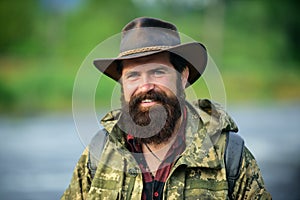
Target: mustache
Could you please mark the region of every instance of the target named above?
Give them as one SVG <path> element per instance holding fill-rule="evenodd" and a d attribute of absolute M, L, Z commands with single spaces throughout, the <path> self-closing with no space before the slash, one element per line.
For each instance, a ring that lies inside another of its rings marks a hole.
<path fill-rule="evenodd" d="M 167 100 L 168 97 L 167 97 L 166 93 L 162 91 L 157 91 L 151 90 L 146 92 L 137 94 L 133 96 L 129 103 L 130 106 L 136 105 L 140 103 L 144 100 L 148 99 L 154 101 L 159 102 L 163 104 L 166 104 Z"/>

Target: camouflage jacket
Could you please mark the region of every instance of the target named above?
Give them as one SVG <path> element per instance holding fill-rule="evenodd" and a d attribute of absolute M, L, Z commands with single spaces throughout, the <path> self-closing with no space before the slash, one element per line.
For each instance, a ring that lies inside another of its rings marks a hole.
<path fill-rule="evenodd" d="M 228 186 L 224 161 L 224 154 L 226 139 L 225 131 L 237 131 L 237 126 L 233 121 L 221 107 L 206 100 L 199 100 L 193 105 L 187 104 L 188 115 L 187 115 L 186 138 L 186 148 L 180 157 L 176 160 L 164 187 L 164 199 L 229 199 L 228 194 Z M 112 111 L 105 116 L 102 120 L 102 124 L 109 133 L 109 137 L 104 149 L 94 178 L 92 180 L 88 165 L 89 148 L 86 148 L 76 166 L 70 185 L 64 193 L 61 199 L 75 200 L 92 199 L 128 199 L 141 200 L 143 185 L 142 175 L 137 163 L 125 146 L 125 135 L 116 125 L 120 112 L 118 111 Z M 260 171 L 254 158 L 248 149 L 244 148 L 241 166 L 240 173 L 235 185 L 232 199 L 271 199 L 270 194 L 266 191 Z"/>

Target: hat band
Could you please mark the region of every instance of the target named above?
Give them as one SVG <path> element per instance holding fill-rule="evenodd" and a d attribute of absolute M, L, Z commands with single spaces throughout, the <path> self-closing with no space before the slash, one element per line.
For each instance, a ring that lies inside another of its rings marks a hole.
<path fill-rule="evenodd" d="M 120 53 L 119 56 L 120 57 L 127 56 L 133 54 L 146 52 L 153 51 L 163 50 L 172 47 L 170 46 L 149 46 L 151 47 L 146 47 L 135 49 L 125 51 Z"/>

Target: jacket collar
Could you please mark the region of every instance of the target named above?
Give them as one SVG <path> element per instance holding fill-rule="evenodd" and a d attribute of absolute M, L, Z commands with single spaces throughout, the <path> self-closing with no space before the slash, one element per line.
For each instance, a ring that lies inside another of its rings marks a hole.
<path fill-rule="evenodd" d="M 228 131 L 233 131 L 237 132 L 237 126 L 230 117 L 224 110 L 222 107 L 217 104 L 214 104 L 208 100 L 199 100 L 191 104 L 187 102 L 188 114 L 186 134 L 187 140 L 187 146 L 185 151 L 184 151 L 180 160 L 178 160 L 178 164 L 185 164 L 191 167 L 217 168 L 221 168 L 223 160 L 223 156 L 221 152 L 216 149 L 216 144 L 222 136 L 222 133 Z"/>

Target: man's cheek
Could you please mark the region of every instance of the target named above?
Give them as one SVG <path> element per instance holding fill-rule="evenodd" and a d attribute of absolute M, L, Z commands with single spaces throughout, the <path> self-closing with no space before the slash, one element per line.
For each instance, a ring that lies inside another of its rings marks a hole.
<path fill-rule="evenodd" d="M 168 84 L 164 85 L 160 85 L 159 88 L 160 86 L 160 91 L 163 91 L 167 96 L 165 97 L 172 97 L 176 96 L 177 93 L 176 84 L 175 82 L 173 85 Z"/>
<path fill-rule="evenodd" d="M 134 95 L 133 92 L 127 91 L 129 90 L 125 91 L 124 89 L 124 96 L 126 103 L 129 103 L 131 99 L 132 99 Z"/>

